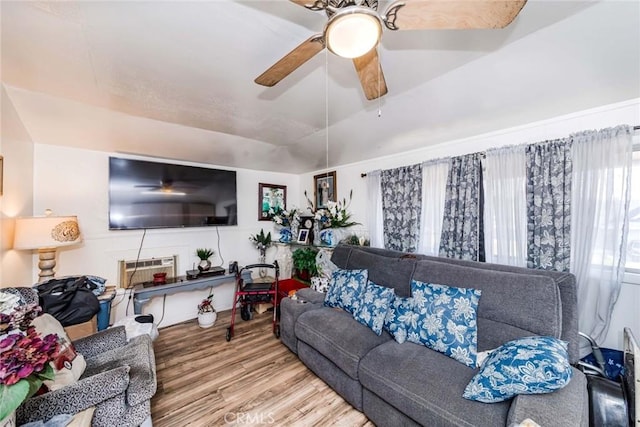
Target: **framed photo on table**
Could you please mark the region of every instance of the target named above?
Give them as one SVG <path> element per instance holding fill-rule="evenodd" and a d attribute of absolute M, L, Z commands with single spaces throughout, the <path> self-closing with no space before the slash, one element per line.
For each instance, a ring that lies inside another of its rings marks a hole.
<path fill-rule="evenodd" d="M 319 209 L 327 207 L 327 202 L 331 201 L 335 202 L 337 201 L 336 188 L 336 171 L 327 172 L 314 176 L 315 208 Z"/>
<path fill-rule="evenodd" d="M 302 244 L 306 244 L 308 243 L 309 229 L 300 229 L 298 233 L 297 242 L 297 243 Z"/>
<path fill-rule="evenodd" d="M 272 215 L 268 214 L 270 209 L 279 210 L 286 210 L 286 186 L 273 184 L 259 183 L 258 202 L 258 221 L 267 221 L 271 220 Z"/>

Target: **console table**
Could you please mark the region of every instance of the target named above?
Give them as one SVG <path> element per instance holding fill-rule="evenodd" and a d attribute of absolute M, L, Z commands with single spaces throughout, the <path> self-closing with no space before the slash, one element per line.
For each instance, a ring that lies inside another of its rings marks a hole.
<path fill-rule="evenodd" d="M 142 308 L 152 297 L 175 294 L 176 293 L 202 289 L 213 287 L 221 284 L 235 281 L 235 274 L 224 274 L 222 275 L 214 275 L 188 280 L 184 276 L 168 279 L 167 283 L 158 285 L 151 283 L 153 282 L 142 283 L 135 285 L 133 290 L 134 314 L 142 314 Z M 251 270 L 245 270 L 242 274 L 245 281 L 251 282 Z"/>

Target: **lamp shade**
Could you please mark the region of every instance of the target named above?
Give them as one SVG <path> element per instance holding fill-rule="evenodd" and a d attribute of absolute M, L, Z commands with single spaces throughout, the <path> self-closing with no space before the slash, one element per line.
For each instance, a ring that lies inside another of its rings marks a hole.
<path fill-rule="evenodd" d="M 326 42 L 329 50 L 339 56 L 346 58 L 357 58 L 367 53 L 379 43 L 382 32 L 381 22 L 376 12 L 365 7 L 357 6 L 352 6 L 341 10 L 331 17 L 326 26 L 324 32 Z"/>
<path fill-rule="evenodd" d="M 14 249 L 31 250 L 35 249 L 54 248 L 71 245 L 81 242 L 81 236 L 76 216 L 44 216 L 40 217 L 32 217 L 16 218 L 15 226 Z"/>

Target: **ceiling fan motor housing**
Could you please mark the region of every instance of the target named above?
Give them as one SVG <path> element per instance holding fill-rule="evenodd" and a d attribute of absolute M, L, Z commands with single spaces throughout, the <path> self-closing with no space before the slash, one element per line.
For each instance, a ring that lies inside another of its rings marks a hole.
<path fill-rule="evenodd" d="M 318 0 L 312 5 L 307 7 L 313 10 L 325 10 L 326 13 L 329 19 L 338 11 L 346 8 L 354 6 L 358 6 L 368 8 L 372 10 L 377 11 L 378 7 L 378 0 Z"/>

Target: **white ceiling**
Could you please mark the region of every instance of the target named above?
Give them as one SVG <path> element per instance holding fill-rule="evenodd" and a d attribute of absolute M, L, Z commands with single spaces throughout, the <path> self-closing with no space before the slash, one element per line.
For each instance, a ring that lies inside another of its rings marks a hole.
<path fill-rule="evenodd" d="M 254 84 L 254 78 L 309 36 L 321 31 L 327 17 L 322 12 L 313 12 L 286 0 L 230 1 L 64 1 L 1 1 L 2 83 L 34 142 L 161 157 L 233 167 L 301 173 L 326 167 L 326 121 L 329 125 L 329 167 L 364 160 L 540 120 L 593 107 L 640 97 L 640 1 L 556 1 L 530 0 L 513 23 L 504 30 L 385 31 L 379 52 L 390 94 L 371 102 L 364 98 L 351 61 L 322 52 L 271 89 Z"/>

